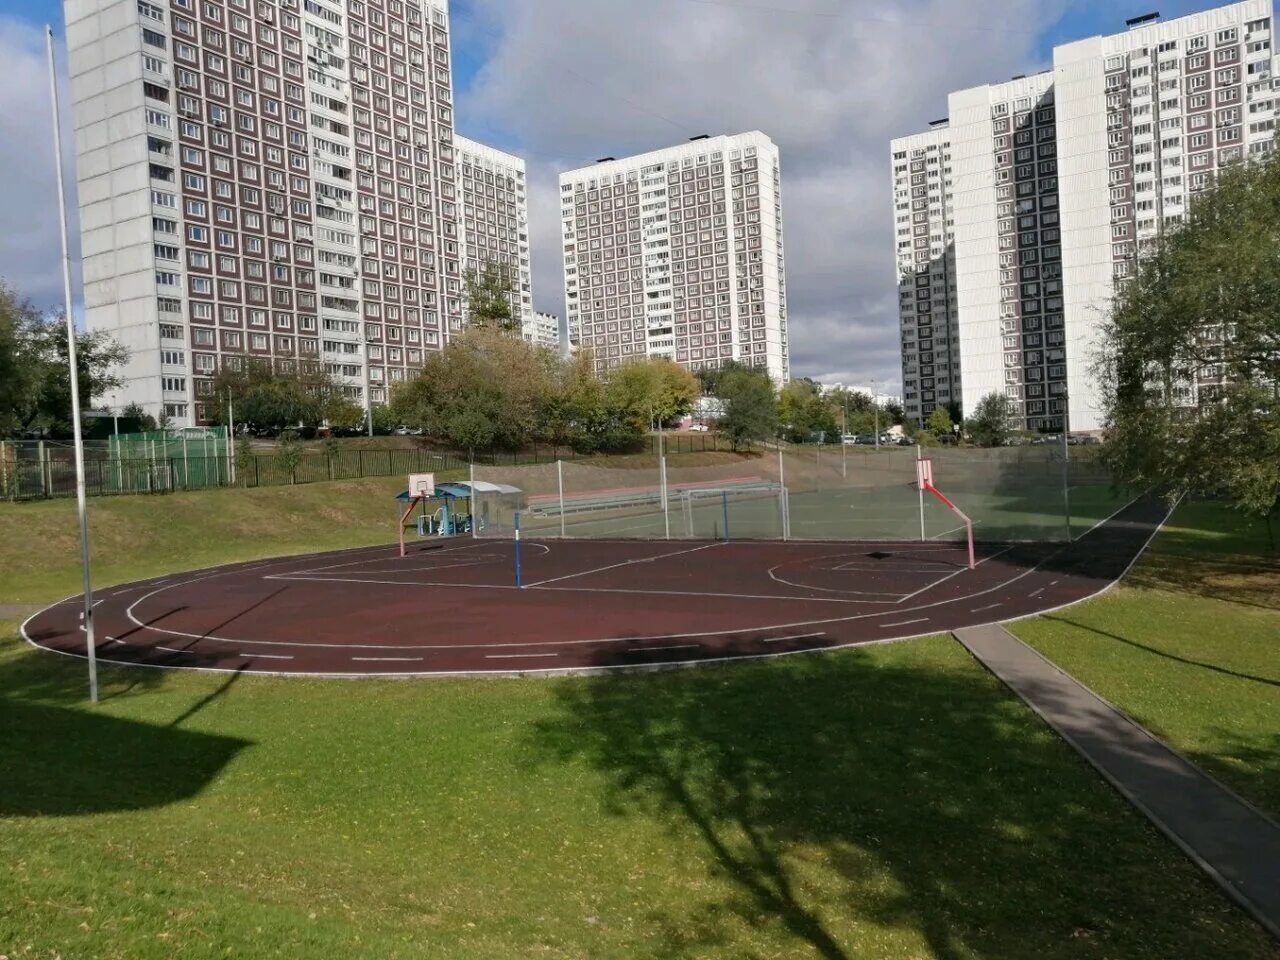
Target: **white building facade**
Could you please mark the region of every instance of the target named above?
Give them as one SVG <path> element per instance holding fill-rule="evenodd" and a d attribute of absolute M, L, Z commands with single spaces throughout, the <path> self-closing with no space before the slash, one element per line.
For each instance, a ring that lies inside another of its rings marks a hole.
<path fill-rule="evenodd" d="M 390 391 L 463 326 L 462 261 L 466 238 L 454 122 L 448 0 L 65 0 L 76 147 L 88 327 L 110 333 L 132 351 L 114 407 L 134 402 L 182 427 L 203 421 L 217 370 L 261 363 L 284 373 L 325 370 L 363 407 L 386 402 Z M 486 224 L 472 229 L 472 238 L 490 235 Z"/>
<path fill-rule="evenodd" d="M 904 416 L 922 424 L 937 407 L 945 408 L 960 397 L 960 369 L 959 363 L 954 240 L 951 137 L 946 121 L 939 121 L 928 132 L 894 140 L 891 146 L 895 219 L 896 257 Z"/>
<path fill-rule="evenodd" d="M 518 319 L 524 339 L 533 339 L 537 330 L 532 295 L 526 167 L 523 159 L 461 136 L 455 136 L 454 143 L 457 151 L 462 211 L 461 259 L 465 276 L 483 270 L 487 263 L 499 264 L 507 271 L 512 281 L 511 304 L 513 318 Z"/>
<path fill-rule="evenodd" d="M 756 132 L 695 140 L 682 145 L 620 160 L 609 158 L 590 167 L 564 173 L 560 176 L 568 330 L 575 347 L 591 350 L 601 371 L 637 358 L 666 356 L 687 367 L 717 366 L 731 359 L 764 368 L 780 383 L 790 378 L 779 151 L 767 135 Z"/>
<path fill-rule="evenodd" d="M 1088 430 L 1100 425 L 1099 398 L 1088 368 L 1098 320 L 1108 312 L 1118 284 L 1131 274 L 1142 247 L 1181 221 L 1196 195 L 1209 187 L 1219 168 L 1273 150 L 1279 91 L 1273 40 L 1273 10 L 1271 0 L 1249 0 L 1170 21 L 1135 23 L 1127 33 L 1084 40 L 1056 48 L 1054 61 L 1061 130 L 1061 170 L 1069 382 L 1072 426 Z M 1196 403 L 1199 391 L 1220 381 L 1214 370 L 1205 368 L 1180 387 L 1183 402 Z"/>
<path fill-rule="evenodd" d="M 1001 391 L 1012 401 L 1026 430 L 1096 431 L 1103 427 L 1101 405 L 1092 369 L 1100 344 L 1100 331 L 1118 286 L 1131 274 L 1143 244 L 1180 222 L 1195 194 L 1207 188 L 1218 168 L 1273 149 L 1277 100 L 1270 0 L 1250 0 L 1163 23 L 1149 16 L 1130 21 L 1128 32 L 1058 46 L 1052 71 L 951 94 L 946 135 L 951 149 L 954 264 L 962 405 L 967 416 L 985 395 Z M 1210 369 L 1183 386 L 1189 403 L 1199 388 L 1217 382 Z M 897 249 L 900 285 L 906 248 L 900 220 Z M 904 373 L 919 351 L 903 336 Z M 893 142 L 895 179 L 900 165 L 903 139 Z"/>

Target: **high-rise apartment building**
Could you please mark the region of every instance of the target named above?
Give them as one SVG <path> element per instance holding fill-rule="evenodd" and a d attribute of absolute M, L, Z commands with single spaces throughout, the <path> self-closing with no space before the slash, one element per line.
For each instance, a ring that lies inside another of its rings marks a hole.
<path fill-rule="evenodd" d="M 462 260 L 464 277 L 483 270 L 489 264 L 497 264 L 505 270 L 512 283 L 511 300 L 512 317 L 518 320 L 524 337 L 532 341 L 536 332 L 531 283 L 531 269 L 525 163 L 522 159 L 460 136 L 455 136 L 454 143 L 457 152 L 462 209 Z"/>
<path fill-rule="evenodd" d="M 951 94 L 946 138 L 950 141 L 956 297 L 963 407 L 969 414 L 984 395 L 1001 391 L 1014 402 L 1023 425 L 1030 430 L 1098 430 L 1103 423 L 1093 369 L 1101 327 L 1119 285 L 1132 273 L 1144 244 L 1180 222 L 1195 194 L 1207 188 L 1220 167 L 1273 149 L 1278 101 L 1270 0 L 1247 1 L 1166 22 L 1151 16 L 1129 20 L 1127 32 L 1058 46 L 1051 72 Z M 1207 367 L 1181 388 L 1187 402 L 1216 381 L 1216 372 Z M 904 378 L 919 349 L 903 336 Z M 900 220 L 897 248 L 900 285 L 905 247 Z M 893 143 L 896 182 L 904 139 Z"/>
<path fill-rule="evenodd" d="M 1099 405 L 1086 347 L 1117 289 L 1131 273 L 1144 245 L 1181 221 L 1196 195 L 1207 188 L 1221 167 L 1273 150 L 1280 92 L 1272 37 L 1273 13 L 1271 0 L 1249 0 L 1162 23 L 1139 17 L 1124 34 L 1087 39 L 1056 48 L 1054 58 L 1060 129 L 1060 160 L 1072 425 L 1097 425 Z M 1220 381 L 1217 370 L 1205 366 L 1179 388 L 1185 402 L 1196 403 L 1200 391 Z"/>
<path fill-rule="evenodd" d="M 561 320 L 557 315 L 540 311 L 536 311 L 535 314 L 531 333 L 526 335 L 526 339 L 534 343 L 560 351 L 562 342 L 561 335 Z"/>
<path fill-rule="evenodd" d="M 730 359 L 763 367 L 778 381 L 790 379 L 779 157 L 777 147 L 761 132 L 697 139 L 685 144 L 620 160 L 609 158 L 590 167 L 563 173 L 560 177 L 565 265 L 567 317 L 571 340 L 580 348 L 592 350 L 601 371 L 638 358 L 662 356 L 691 367 L 719 365 Z"/>
<path fill-rule="evenodd" d="M 917 422 L 925 422 L 936 407 L 947 408 L 960 394 L 953 221 L 952 162 L 950 132 L 945 121 L 937 121 L 928 132 L 893 140 L 892 147 L 894 203 L 904 415 Z"/>
<path fill-rule="evenodd" d="M 349 398 L 364 406 L 386 401 L 389 389 L 463 326 L 462 249 L 465 234 L 454 125 L 447 0 L 64 0 L 76 137 L 87 322 L 91 329 L 109 331 L 132 351 L 116 406 L 135 401 L 183 426 L 202 420 L 216 371 L 258 361 L 282 371 L 324 369 L 340 381 Z"/>
<path fill-rule="evenodd" d="M 1057 130 L 1052 74 L 1047 73 L 954 93 L 949 99 L 954 179 L 955 253 L 963 410 L 970 414 L 984 395 L 1005 393 L 1027 430 L 1061 430 L 1062 406 L 1067 383 L 1061 234 L 1057 161 Z"/>

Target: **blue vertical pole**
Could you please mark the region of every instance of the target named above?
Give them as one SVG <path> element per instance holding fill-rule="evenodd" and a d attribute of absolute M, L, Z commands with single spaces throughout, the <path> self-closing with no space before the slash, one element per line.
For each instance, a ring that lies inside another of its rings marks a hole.
<path fill-rule="evenodd" d="M 514 549 L 515 571 L 515 583 L 517 588 L 522 588 L 521 551 L 521 514 L 517 511 L 514 515 Z"/>
<path fill-rule="evenodd" d="M 729 526 L 729 509 L 728 490 L 722 491 L 724 531 L 724 541 L 727 542 L 730 540 Z"/>

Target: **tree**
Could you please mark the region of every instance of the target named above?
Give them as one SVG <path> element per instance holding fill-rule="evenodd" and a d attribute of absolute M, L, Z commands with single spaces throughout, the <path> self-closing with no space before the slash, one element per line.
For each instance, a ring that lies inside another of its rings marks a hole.
<path fill-rule="evenodd" d="M 276 371 L 269 364 L 251 361 L 244 370 L 236 371 L 225 368 L 215 377 L 210 401 L 206 406 L 206 418 L 210 424 L 226 426 L 228 393 L 232 402 L 232 412 L 237 423 L 247 423 L 274 432 L 299 427 L 313 429 L 327 422 L 335 426 L 355 426 L 363 422 L 363 411 L 344 395 L 341 385 L 328 374 L 314 369 L 291 372 Z"/>
<path fill-rule="evenodd" d="M 839 425 L 836 411 L 842 409 L 842 403 L 832 402 L 841 398 L 828 398 L 823 395 L 819 384 L 811 380 L 802 378 L 790 382 L 782 387 L 779 396 L 778 419 L 789 441 L 800 443 L 823 436 L 829 438 L 839 433 Z"/>
<path fill-rule="evenodd" d="M 778 424 L 778 399 L 771 379 L 763 370 L 733 370 L 723 376 L 718 383 L 718 394 L 726 409 L 718 422 L 718 430 L 729 439 L 733 450 L 737 451 L 751 442 L 765 440 L 776 435 Z"/>
<path fill-rule="evenodd" d="M 935 438 L 952 435 L 954 423 L 950 414 L 946 408 L 941 406 L 935 408 L 927 419 L 925 426 L 927 431 Z"/>
<path fill-rule="evenodd" d="M 683 417 L 689 413 L 698 394 L 698 382 L 693 375 L 670 359 L 654 358 L 626 363 L 610 372 L 605 382 L 607 401 L 613 409 L 627 417 L 641 430 L 648 430 L 653 422 L 666 423 Z"/>
<path fill-rule="evenodd" d="M 1276 511 L 1280 480 L 1280 238 L 1275 211 L 1280 207 L 1280 157 L 1275 156 L 1222 170 L 1210 190 L 1196 198 L 1182 226 L 1162 235 L 1143 253 L 1133 277 L 1119 291 L 1104 329 L 1104 345 L 1096 366 L 1109 438 L 1104 455 L 1117 479 L 1173 499 L 1185 495 L 1220 495 L 1241 510 L 1264 516 Z"/>
<path fill-rule="evenodd" d="M 151 432 L 157 430 L 157 423 L 154 417 L 147 413 L 141 405 L 135 401 L 124 407 L 120 414 L 120 419 L 133 422 L 133 429 L 142 432 Z"/>
<path fill-rule="evenodd" d="M 45 317 L 0 280 L 0 435 L 39 429 L 59 438 L 72 436 L 69 355 L 65 320 L 61 315 Z M 94 401 L 123 384 L 118 371 L 129 355 L 127 350 L 102 331 L 77 333 L 77 372 L 82 409 L 92 408 Z"/>
<path fill-rule="evenodd" d="M 983 397 L 975 407 L 974 414 L 965 425 L 967 432 L 974 443 L 983 447 L 997 447 L 1004 446 L 1017 429 L 1017 411 L 1014 405 L 1003 393 L 993 392 Z"/>
<path fill-rule="evenodd" d="M 478 329 L 489 329 L 509 333 L 520 333 L 520 319 L 513 315 L 512 302 L 516 292 L 514 275 L 508 266 L 490 259 L 479 268 L 468 272 L 465 281 L 465 294 L 469 326 Z"/>
<path fill-rule="evenodd" d="M 415 378 L 397 386 L 392 395 L 392 409 L 399 422 L 422 428 L 426 434 L 443 439 L 463 449 L 520 448 L 536 437 L 543 418 L 544 404 L 552 392 L 559 357 L 551 351 L 491 329 L 472 328 L 452 340 L 442 351 L 430 355 Z"/>

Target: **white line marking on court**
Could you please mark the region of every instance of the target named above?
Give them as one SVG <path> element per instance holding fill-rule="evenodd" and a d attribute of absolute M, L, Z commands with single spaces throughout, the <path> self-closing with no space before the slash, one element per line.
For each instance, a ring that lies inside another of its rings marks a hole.
<path fill-rule="evenodd" d="M 899 603 L 905 602 L 963 573 L 972 572 L 965 566 L 946 576 L 902 598 Z M 975 563 L 975 568 L 1013 549 L 1011 545 Z"/>
<path fill-rule="evenodd" d="M 1039 597 L 1038 596 L 1043 593 L 1046 588 L 1041 588 L 1027 595 L 1031 598 Z"/>
<path fill-rule="evenodd" d="M 176 654 L 184 654 L 190 651 L 171 648 L 157 645 L 153 649 Z"/>
<path fill-rule="evenodd" d="M 272 655 L 257 653 L 243 653 L 236 654 L 242 658 L 257 659 L 291 660 L 295 657 L 284 655 Z"/>
<path fill-rule="evenodd" d="M 668 596 L 711 597 L 752 600 L 785 601 L 812 603 L 877 604 L 897 604 L 898 599 L 872 600 L 772 595 L 738 594 L 700 591 L 686 591 L 615 588 L 588 588 L 569 586 L 560 587 L 550 586 L 525 587 L 526 590 L 536 589 L 546 591 L 632 594 L 652 596 Z M 885 596 L 897 598 L 898 594 L 859 594 L 859 596 Z"/>
<path fill-rule="evenodd" d="M 822 633 L 813 633 L 780 637 L 764 638 L 762 642 L 769 643 L 775 643 L 795 640 L 816 639 L 827 636 L 823 631 Z"/>
<path fill-rule="evenodd" d="M 631 654 L 688 649 L 701 648 L 702 644 L 688 644 L 638 648 L 626 651 Z"/>
<path fill-rule="evenodd" d="M 486 659 L 518 659 L 541 658 L 555 658 L 560 655 L 556 653 L 538 653 L 534 654 L 514 654 L 492 655 L 486 655 Z"/>
<path fill-rule="evenodd" d="M 1051 581 L 1050 586 L 1055 586 L 1059 584 L 1061 580 L 1053 580 L 1055 581 Z"/>
<path fill-rule="evenodd" d="M 363 662 L 421 662 L 426 658 L 418 657 L 351 657 L 352 661 Z"/>
<path fill-rule="evenodd" d="M 911 620 L 879 624 L 881 629 L 904 626 L 926 622 L 931 618 L 920 618 Z"/>
<path fill-rule="evenodd" d="M 302 569 L 293 572 L 302 574 L 313 573 L 318 573 L 328 570 L 353 566 L 369 562 L 371 557 L 353 561 L 333 564 L 325 566 Z M 464 545 L 438 548 L 428 552 L 431 556 L 440 553 L 450 553 L 470 549 L 482 544 L 493 546 L 492 541 L 474 540 Z M 420 551 L 427 554 L 428 551 Z"/>
<path fill-rule="evenodd" d="M 661 554 L 650 557 L 638 558 L 593 569 L 548 579 L 527 585 L 526 589 L 535 588 L 548 584 L 590 575 L 627 566 L 653 562 L 678 556 L 690 554 L 717 547 L 722 546 L 722 541 L 709 544 L 705 544 L 698 547 Z"/>
<path fill-rule="evenodd" d="M 974 609 L 969 612 L 973 613 L 978 613 L 997 608 L 1003 605 L 1003 603 L 996 603 Z"/>

